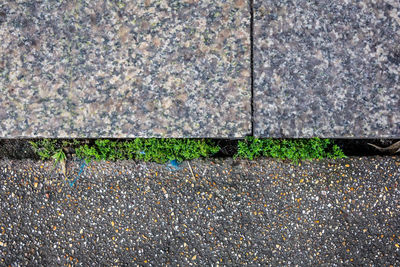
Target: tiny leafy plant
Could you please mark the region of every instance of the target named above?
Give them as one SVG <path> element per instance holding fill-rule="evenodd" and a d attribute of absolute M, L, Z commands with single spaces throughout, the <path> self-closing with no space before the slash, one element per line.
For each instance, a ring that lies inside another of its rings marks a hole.
<path fill-rule="evenodd" d="M 41 159 L 44 160 L 50 159 L 52 156 L 56 154 L 60 147 L 57 144 L 57 140 L 43 139 L 42 140 L 32 141 L 28 142 L 31 144 L 32 148 L 36 154 L 38 154 Z"/>
<path fill-rule="evenodd" d="M 51 158 L 55 159 L 56 163 L 60 161 L 61 160 L 66 159 L 66 155 L 64 151 L 65 148 L 70 147 L 76 146 L 80 144 L 80 142 L 76 140 L 72 140 L 68 141 L 69 140 L 60 141 L 53 139 L 41 139 L 34 141 L 30 141 L 31 146 L 35 153 L 39 155 L 39 156 L 42 160 L 46 160 Z"/>
<path fill-rule="evenodd" d="M 66 158 L 66 155 L 64 151 L 62 150 L 64 149 L 59 149 L 52 157 L 55 161 L 55 165 L 60 162 L 65 162 Z"/>
<path fill-rule="evenodd" d="M 78 144 L 79 142 L 75 140 L 71 141 L 65 141 L 59 142 L 61 141 L 46 139 L 35 141 L 29 141 L 34 151 L 39 155 L 42 160 L 46 160 L 51 158 L 54 159 L 54 168 L 60 162 L 62 170 L 65 176 L 66 174 L 66 161 L 67 157 L 64 150 L 66 148 Z"/>
<path fill-rule="evenodd" d="M 238 142 L 238 149 L 235 158 L 243 158 L 252 160 L 258 157 L 262 156 L 283 159 L 288 159 L 297 162 L 300 160 L 330 158 L 342 158 L 346 157 L 341 149 L 329 139 L 311 138 L 313 139 L 261 139 L 252 137 L 248 137 L 244 140 Z"/>

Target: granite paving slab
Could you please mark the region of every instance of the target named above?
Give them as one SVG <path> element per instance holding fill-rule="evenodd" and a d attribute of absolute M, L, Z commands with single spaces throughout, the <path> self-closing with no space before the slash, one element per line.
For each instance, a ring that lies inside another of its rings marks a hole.
<path fill-rule="evenodd" d="M 280 0 L 254 0 L 254 131 L 256 136 L 281 137 L 310 137 L 314 136 L 325 137 L 400 137 L 400 2 L 393 0 L 332 1 Z"/>
<path fill-rule="evenodd" d="M 248 2 L 244 0 L 187 0 L 183 1 L 151 0 L 103 0 L 33 1 L 29 0 L 15 1 L 8 0 L 0 2 L 0 137 L 195 137 L 241 137 L 251 133 L 250 42 L 250 14 Z"/>

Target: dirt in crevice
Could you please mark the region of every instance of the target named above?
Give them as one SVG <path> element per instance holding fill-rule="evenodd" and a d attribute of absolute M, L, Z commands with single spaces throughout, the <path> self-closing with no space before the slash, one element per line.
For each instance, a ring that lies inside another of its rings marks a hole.
<path fill-rule="evenodd" d="M 332 139 L 343 151 L 346 156 L 365 156 L 384 155 L 368 144 L 371 143 L 382 147 L 386 147 L 400 140 L 398 139 Z M 0 159 L 6 158 L 11 159 L 32 159 L 36 160 L 41 159 L 33 150 L 29 142 L 33 139 L 0 139 Z M 238 140 L 222 139 L 213 139 L 220 146 L 221 150 L 212 157 L 214 158 L 224 158 L 231 157 L 236 154 Z M 84 139 L 85 143 L 93 144 L 95 139 Z M 119 140 L 117 139 L 111 139 L 114 140 Z M 121 140 L 126 140 L 124 139 L 118 139 Z"/>

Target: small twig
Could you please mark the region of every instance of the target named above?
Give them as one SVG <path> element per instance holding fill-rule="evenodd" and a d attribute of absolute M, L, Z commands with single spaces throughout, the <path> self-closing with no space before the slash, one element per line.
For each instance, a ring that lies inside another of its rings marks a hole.
<path fill-rule="evenodd" d="M 390 146 L 385 148 L 380 147 L 376 145 L 369 143 L 367 144 L 375 148 L 379 151 L 383 153 L 395 154 L 396 153 L 400 152 L 400 141 L 398 141 Z"/>
<path fill-rule="evenodd" d="M 195 182 L 195 179 L 196 181 L 195 176 L 191 167 L 190 163 L 188 161 L 188 165 L 191 173 L 194 180 Z"/>
<path fill-rule="evenodd" d="M 62 170 L 63 173 L 65 178 L 67 177 L 67 171 L 66 164 L 66 160 L 64 159 L 65 160 L 61 160 L 60 162 Z"/>

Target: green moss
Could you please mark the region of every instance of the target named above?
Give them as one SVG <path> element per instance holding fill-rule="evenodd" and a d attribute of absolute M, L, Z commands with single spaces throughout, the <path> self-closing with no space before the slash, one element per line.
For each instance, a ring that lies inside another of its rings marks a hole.
<path fill-rule="evenodd" d="M 238 149 L 235 158 L 239 157 L 252 160 L 261 156 L 284 159 L 288 159 L 297 162 L 298 160 L 330 158 L 344 158 L 345 156 L 342 150 L 329 139 L 311 138 L 313 139 L 260 139 L 252 137 L 248 137 L 243 141 L 238 141 Z"/>
<path fill-rule="evenodd" d="M 66 158 L 65 151 L 70 151 L 70 153 L 75 153 L 78 158 L 84 159 L 88 162 L 92 160 L 129 160 L 133 159 L 137 160 L 152 161 L 160 163 L 164 163 L 170 160 L 176 160 L 180 162 L 184 160 L 189 160 L 201 157 L 208 157 L 213 155 L 220 151 L 220 147 L 212 140 L 208 139 L 185 139 L 151 138 L 147 139 L 143 138 L 139 138 L 131 140 L 120 140 L 114 141 L 106 139 L 98 139 L 93 142 L 70 140 L 72 141 L 62 141 L 46 139 L 30 142 L 35 152 L 44 160 L 54 158 L 57 162 Z M 290 160 L 295 161 L 307 159 L 338 158 L 345 157 L 341 149 L 329 139 L 321 139 L 317 138 L 309 139 L 261 139 L 249 137 L 244 140 L 237 143 L 237 153 L 233 156 L 252 160 L 258 157 L 263 156 Z"/>
<path fill-rule="evenodd" d="M 60 142 L 56 140 L 43 139 L 31 143 L 34 150 L 43 160 L 51 158 L 49 157 L 62 156 L 59 152 L 68 147 L 74 148 L 76 156 L 87 161 L 96 160 L 112 160 L 135 159 L 163 163 L 169 160 L 176 160 L 180 162 L 184 160 L 189 160 L 201 157 L 208 157 L 218 152 L 220 149 L 212 140 L 206 139 L 162 139 L 152 138 L 146 139 L 142 138 L 138 138 L 127 141 L 113 141 L 106 139 L 97 139 L 93 144 L 89 144 L 78 141 L 64 141 Z"/>

